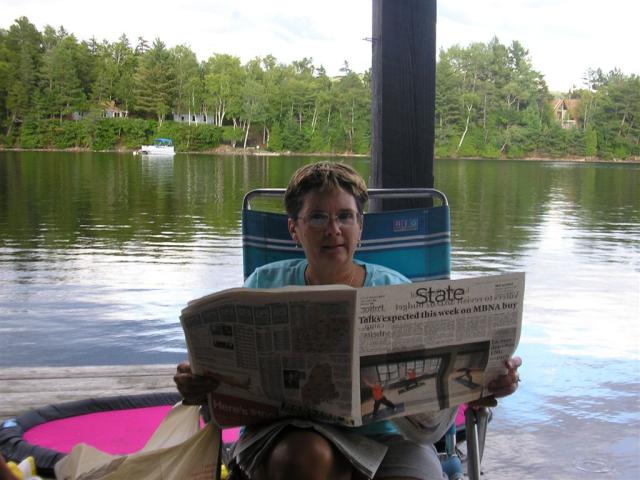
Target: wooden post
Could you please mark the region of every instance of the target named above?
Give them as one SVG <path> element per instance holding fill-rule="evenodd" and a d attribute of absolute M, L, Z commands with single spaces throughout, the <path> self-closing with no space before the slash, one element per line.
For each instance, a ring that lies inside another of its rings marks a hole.
<path fill-rule="evenodd" d="M 436 36 L 436 0 L 373 0 L 372 73 L 372 162 L 370 186 L 378 188 L 405 187 L 434 187 L 433 167 L 434 151 Z M 372 209 L 376 210 L 423 206 L 425 202 L 402 200 L 385 200 L 384 205 L 372 204 Z"/>

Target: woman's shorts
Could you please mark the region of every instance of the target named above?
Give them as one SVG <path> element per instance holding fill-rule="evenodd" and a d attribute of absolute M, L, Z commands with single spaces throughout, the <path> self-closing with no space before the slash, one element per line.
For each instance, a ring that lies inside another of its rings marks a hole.
<path fill-rule="evenodd" d="M 250 477 L 261 462 L 265 461 L 266 457 L 275 444 L 280 433 L 286 428 L 313 429 L 332 443 L 352 464 L 355 470 L 365 478 L 377 478 L 406 477 L 424 480 L 441 480 L 445 479 L 435 448 L 432 444 L 419 445 L 399 435 L 381 435 L 364 437 L 345 428 L 307 420 L 289 419 L 258 426 L 247 427 L 239 441 L 231 447 L 225 456 L 227 465 L 233 470 L 239 469 L 246 477 Z M 364 458 L 370 459 L 368 468 L 362 468 L 357 464 Z M 247 444 L 251 445 L 247 450 Z"/>

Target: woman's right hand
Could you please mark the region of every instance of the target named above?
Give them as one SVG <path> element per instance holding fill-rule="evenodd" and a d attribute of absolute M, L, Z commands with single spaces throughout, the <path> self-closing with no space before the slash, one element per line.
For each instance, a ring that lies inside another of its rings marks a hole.
<path fill-rule="evenodd" d="M 180 394 L 183 396 L 183 404 L 188 405 L 202 405 L 206 403 L 207 399 L 207 394 L 215 391 L 219 384 L 218 379 L 193 374 L 189 362 L 183 362 L 178 365 L 176 373 L 174 376 L 174 381 Z"/>

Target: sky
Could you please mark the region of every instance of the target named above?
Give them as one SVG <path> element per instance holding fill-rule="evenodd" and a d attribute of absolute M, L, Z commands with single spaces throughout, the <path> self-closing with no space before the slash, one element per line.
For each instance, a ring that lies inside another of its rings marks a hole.
<path fill-rule="evenodd" d="M 316 66 L 324 66 L 330 76 L 337 74 L 346 60 L 353 71 L 362 72 L 371 67 L 371 21 L 372 0 L 193 0 L 107 0 L 100 2 L 89 0 L 0 0 L 0 28 L 8 29 L 17 17 L 26 16 L 41 32 L 45 26 L 62 27 L 81 41 L 91 39 L 116 41 L 124 32 L 134 47 L 140 36 L 151 42 L 158 37 L 168 46 L 188 45 L 202 62 L 215 53 L 228 53 L 239 57 L 244 62 L 256 56 L 273 55 L 280 62 L 287 63 L 310 56 Z M 466 46 L 473 42 L 489 42 L 495 35 L 503 45 L 517 40 L 528 50 L 534 69 L 542 73 L 552 91 L 565 92 L 574 86 L 583 87 L 582 80 L 588 69 L 600 68 L 606 72 L 618 67 L 626 74 L 640 74 L 640 40 L 637 35 L 640 4 L 632 0 L 439 0 L 437 8 L 437 47 L 445 49 L 455 44 Z"/>

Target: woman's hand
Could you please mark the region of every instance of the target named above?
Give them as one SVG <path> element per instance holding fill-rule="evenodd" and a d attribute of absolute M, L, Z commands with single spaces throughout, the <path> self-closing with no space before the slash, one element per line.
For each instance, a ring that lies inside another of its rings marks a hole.
<path fill-rule="evenodd" d="M 512 394 L 517 390 L 520 379 L 518 369 L 522 364 L 522 359 L 519 357 L 513 357 L 504 364 L 507 368 L 507 373 L 498 377 L 487 385 L 493 397 L 498 398 L 507 396 Z"/>
<path fill-rule="evenodd" d="M 207 394 L 215 391 L 219 384 L 218 380 L 214 378 L 203 376 L 193 374 L 189 362 L 183 362 L 178 365 L 176 374 L 174 376 L 174 381 L 180 394 L 183 396 L 183 404 L 188 405 L 201 405 L 206 403 L 207 399 Z"/>
<path fill-rule="evenodd" d="M 504 363 L 507 368 L 507 373 L 498 377 L 487 385 L 492 396 L 482 398 L 468 403 L 468 405 L 472 407 L 492 407 L 497 405 L 496 398 L 504 397 L 512 394 L 517 390 L 520 379 L 518 369 L 522 364 L 522 359 L 519 357 L 514 357 Z"/>

